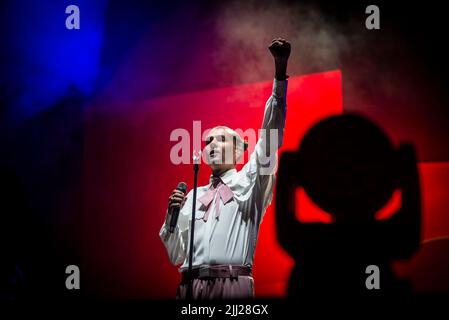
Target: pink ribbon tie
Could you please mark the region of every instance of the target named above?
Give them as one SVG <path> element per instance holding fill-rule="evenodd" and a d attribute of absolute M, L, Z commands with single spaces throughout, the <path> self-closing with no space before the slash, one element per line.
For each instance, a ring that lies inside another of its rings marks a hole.
<path fill-rule="evenodd" d="M 202 196 L 198 198 L 198 201 L 202 203 L 207 209 L 202 219 L 206 222 L 208 219 L 212 206 L 211 204 L 215 196 L 215 217 L 218 218 L 220 214 L 219 198 L 220 200 L 220 197 L 224 205 L 225 204 L 230 201 L 233 197 L 233 193 L 231 189 L 225 184 L 223 182 L 219 177 L 212 177 L 213 181 L 209 189 Z M 218 193 L 218 196 L 215 195 Z"/>

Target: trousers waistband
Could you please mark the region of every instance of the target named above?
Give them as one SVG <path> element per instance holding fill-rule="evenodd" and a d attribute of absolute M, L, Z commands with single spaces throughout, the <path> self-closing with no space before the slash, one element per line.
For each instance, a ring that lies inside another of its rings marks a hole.
<path fill-rule="evenodd" d="M 252 276 L 252 268 L 247 266 L 235 265 L 211 265 L 211 266 L 192 268 L 192 279 L 197 279 L 220 278 L 227 278 L 236 279 L 240 276 Z M 182 282 L 186 283 L 189 279 L 188 269 L 182 272 Z"/>

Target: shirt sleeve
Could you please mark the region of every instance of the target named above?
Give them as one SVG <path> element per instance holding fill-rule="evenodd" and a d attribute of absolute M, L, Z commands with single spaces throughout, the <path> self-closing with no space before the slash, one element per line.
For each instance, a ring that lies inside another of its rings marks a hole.
<path fill-rule="evenodd" d="M 189 208 L 191 208 L 192 200 L 191 202 L 192 194 L 191 190 L 187 195 L 186 201 L 180 211 L 178 218 L 177 224 L 173 233 L 169 233 L 169 227 L 170 215 L 167 210 L 166 214 L 166 218 L 164 223 L 161 228 L 159 235 L 167 251 L 170 261 L 174 265 L 178 265 L 184 262 L 186 255 L 188 245 L 189 223 L 190 221 L 189 216 Z"/>
<path fill-rule="evenodd" d="M 265 106 L 264 116 L 262 124 L 262 129 L 259 135 L 259 139 L 249 160 L 241 170 L 247 175 L 254 184 L 253 199 L 260 208 L 260 213 L 261 219 L 272 199 L 272 194 L 275 182 L 275 175 L 277 168 L 277 151 L 281 146 L 283 142 L 284 131 L 286 115 L 286 102 L 287 80 L 275 80 L 274 81 L 272 93 Z"/>

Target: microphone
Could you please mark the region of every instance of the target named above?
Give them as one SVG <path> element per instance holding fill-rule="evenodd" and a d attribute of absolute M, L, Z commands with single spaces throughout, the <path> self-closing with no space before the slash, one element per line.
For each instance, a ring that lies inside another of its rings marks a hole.
<path fill-rule="evenodd" d="M 173 233 L 177 224 L 180 208 L 181 207 L 172 207 L 170 211 L 171 219 L 170 218 L 169 232 L 172 233 Z M 184 193 L 185 195 L 187 188 L 187 187 L 186 183 L 182 182 L 180 182 L 177 187 L 176 189 Z"/>

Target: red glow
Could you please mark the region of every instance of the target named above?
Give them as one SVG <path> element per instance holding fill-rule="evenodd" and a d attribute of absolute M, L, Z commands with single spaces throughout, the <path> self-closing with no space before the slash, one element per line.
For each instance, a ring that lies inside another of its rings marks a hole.
<path fill-rule="evenodd" d="M 178 95 L 149 100 L 135 105 L 118 106 L 110 105 L 100 107 L 115 110 L 127 110 L 115 114 L 92 111 L 89 115 L 86 139 L 85 213 L 84 217 L 85 237 L 84 258 L 89 269 L 89 275 L 98 287 L 93 289 L 105 295 L 114 297 L 173 298 L 179 281 L 178 269 L 170 264 L 158 234 L 161 225 L 164 219 L 168 196 L 179 181 L 184 180 L 192 188 L 192 165 L 173 165 L 169 157 L 171 147 L 177 143 L 169 140 L 171 131 L 181 127 L 192 133 L 192 122 L 200 119 L 202 130 L 222 124 L 234 128 L 249 129 L 259 129 L 262 121 L 264 106 L 273 86 L 271 81 Z M 336 71 L 290 78 L 288 92 L 288 112 L 283 150 L 296 149 L 300 138 L 313 124 L 323 118 L 342 112 L 341 72 Z M 254 269 L 257 296 L 283 296 L 291 264 L 290 259 L 279 247 L 275 238 L 273 205 L 266 214 L 261 228 Z M 211 170 L 203 163 L 200 168 L 199 185 L 206 184 Z"/>
<path fill-rule="evenodd" d="M 179 281 L 178 269 L 170 264 L 164 248 L 158 236 L 159 229 L 164 219 L 168 196 L 179 181 L 186 181 L 190 189 L 193 183 L 192 165 L 173 165 L 170 160 L 170 149 L 176 142 L 169 141 L 170 133 L 177 128 L 183 128 L 192 133 L 192 121 L 201 120 L 202 130 L 222 124 L 234 128 L 260 128 L 265 103 L 271 92 L 272 81 L 263 82 L 165 97 L 125 106 L 101 105 L 102 109 L 121 110 L 116 113 L 92 111 L 88 114 L 85 147 L 85 182 L 84 238 L 83 259 L 87 275 L 95 293 L 106 297 L 125 298 L 173 298 Z M 288 112 L 284 144 L 281 151 L 296 149 L 301 138 L 308 128 L 321 119 L 328 116 L 342 113 L 342 81 L 340 71 L 322 73 L 290 78 L 288 93 Z M 276 240 L 273 205 L 268 209 L 261 227 L 255 259 L 254 272 L 257 296 L 284 296 L 292 261 L 280 248 Z M 449 169 L 447 164 L 424 164 L 419 167 L 422 180 L 424 216 L 424 238 L 448 235 L 449 220 L 444 209 L 449 207 L 447 185 Z M 304 220 L 329 222 L 329 217 L 298 191 L 300 211 Z M 378 218 L 387 218 L 400 203 L 396 192 L 386 210 L 379 213 Z M 203 186 L 207 181 L 211 170 L 203 163 L 200 169 L 199 184 Z"/>

